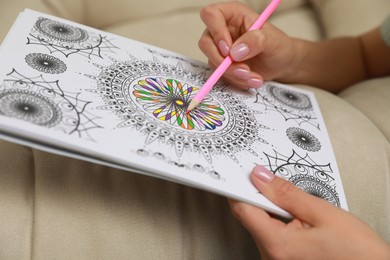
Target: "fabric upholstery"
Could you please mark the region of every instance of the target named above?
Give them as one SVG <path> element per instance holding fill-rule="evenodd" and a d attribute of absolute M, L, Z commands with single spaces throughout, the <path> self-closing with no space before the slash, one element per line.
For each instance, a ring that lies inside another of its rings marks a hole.
<path fill-rule="evenodd" d="M 225 198 L 203 191 L 157 179 L 55 155 L 0 140 L 0 259 L 257 259 L 257 250 L 248 232 L 232 217 Z M 383 238 L 390 242 L 390 129 L 389 121 L 390 77 L 360 82 L 337 95 L 307 86 L 300 86 L 314 92 L 319 102 L 331 140 L 344 186 L 350 211 L 373 227 Z M 164 1 L 150 0 L 137 1 L 121 0 L 0 0 L 0 6 L 0 39 L 4 38 L 6 33 L 20 11 L 26 7 L 58 16 L 174 51 L 205 62 L 205 58 L 198 48 L 197 42 L 204 28 L 199 16 L 200 8 L 216 0 L 168 0 Z M 313 40 L 319 40 L 342 35 L 356 35 L 380 24 L 389 13 L 390 2 L 386 0 L 285 0 L 270 21 L 292 36 Z M 242 0 L 255 10 L 260 11 L 269 2 L 265 0 Z"/>
<path fill-rule="evenodd" d="M 390 2 L 386 0 L 369 1 L 363 0 L 310 0 L 317 12 L 322 23 L 325 35 L 328 38 L 339 36 L 356 35 L 367 31 L 381 24 L 386 16 L 389 15 L 390 6 Z"/>

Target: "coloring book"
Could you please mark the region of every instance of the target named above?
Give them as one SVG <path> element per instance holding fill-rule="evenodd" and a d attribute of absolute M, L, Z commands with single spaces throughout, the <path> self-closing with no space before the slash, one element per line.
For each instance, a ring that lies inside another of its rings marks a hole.
<path fill-rule="evenodd" d="M 244 91 L 219 81 L 200 105 L 186 114 L 188 104 L 211 73 L 206 64 L 167 50 L 98 30 L 66 20 L 29 10 L 20 14 L 0 48 L 0 137 L 9 141 L 58 154 L 156 177 L 202 189 L 259 206 L 271 212 L 289 218 L 289 213 L 266 200 L 252 185 L 249 178 L 252 168 L 256 165 L 262 165 L 307 192 L 324 199 L 336 206 L 348 209 L 336 161 L 325 125 L 314 94 L 306 90 L 273 82 L 265 82 L 262 88 Z"/>

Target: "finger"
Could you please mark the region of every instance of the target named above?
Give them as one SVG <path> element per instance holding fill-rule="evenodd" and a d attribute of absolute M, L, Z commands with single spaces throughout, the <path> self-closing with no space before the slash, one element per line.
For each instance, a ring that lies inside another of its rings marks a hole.
<path fill-rule="evenodd" d="M 200 16 L 202 20 L 205 24 L 211 36 L 215 45 L 218 46 L 219 50 L 223 56 L 228 56 L 229 52 L 232 41 L 230 33 L 227 26 L 226 22 L 233 14 L 230 8 L 222 8 L 226 5 L 218 4 L 212 4 L 214 5 L 209 5 L 203 8 L 200 12 Z"/>
<path fill-rule="evenodd" d="M 267 43 L 267 39 L 262 30 L 253 30 L 255 31 L 250 31 L 244 34 L 238 39 L 234 43 L 230 51 L 230 54 L 233 60 L 237 62 L 247 60 L 261 54 L 266 47 Z"/>
<path fill-rule="evenodd" d="M 240 222 L 251 234 L 254 238 L 255 241 L 259 241 L 263 244 L 267 244 L 277 240 L 280 233 L 280 229 L 284 228 L 285 224 L 278 220 L 273 218 L 266 212 L 262 209 L 258 207 L 242 202 L 236 201 L 229 198 L 229 203 L 231 210 L 233 214 Z"/>
<path fill-rule="evenodd" d="M 221 79 L 225 82 L 234 87 L 246 90 L 250 88 L 247 82 L 250 78 L 251 73 L 249 70 L 248 65 L 244 64 L 233 63 L 224 74 L 223 74 Z M 209 67 L 213 70 L 217 68 L 219 64 L 215 64 L 212 60 L 209 60 L 208 63 Z M 236 75 L 238 70 L 238 72 L 239 76 Z"/>
<path fill-rule="evenodd" d="M 245 63 L 233 63 L 227 70 L 223 75 L 222 78 L 225 82 L 230 84 L 231 86 L 246 90 L 253 88 L 258 88 L 262 86 L 264 81 L 262 76 L 250 70 L 249 66 Z M 213 70 L 220 64 L 215 64 L 209 60 L 208 64 Z"/>
<path fill-rule="evenodd" d="M 327 219 L 332 218 L 337 215 L 336 207 L 326 201 L 311 195 L 298 188 L 289 182 L 275 175 L 264 167 L 262 166 L 257 166 L 252 170 L 251 180 L 259 191 L 272 202 L 291 213 L 295 217 L 302 220 L 307 223 L 314 226 L 324 222 Z"/>
<path fill-rule="evenodd" d="M 287 43 L 291 39 L 283 32 L 269 23 L 265 23 L 261 29 L 257 30 L 253 30 L 245 33 L 240 36 L 234 43 L 231 48 L 230 56 L 236 61 L 241 61 L 250 59 L 256 56 L 261 54 L 263 56 L 271 55 L 275 55 L 280 47 L 281 37 L 284 37 L 283 42 Z"/>
<path fill-rule="evenodd" d="M 214 43 L 209 31 L 205 30 L 202 35 L 198 42 L 198 45 L 200 49 L 212 63 L 213 65 L 218 64 L 222 62 L 224 58 L 221 54 L 218 48 Z"/>

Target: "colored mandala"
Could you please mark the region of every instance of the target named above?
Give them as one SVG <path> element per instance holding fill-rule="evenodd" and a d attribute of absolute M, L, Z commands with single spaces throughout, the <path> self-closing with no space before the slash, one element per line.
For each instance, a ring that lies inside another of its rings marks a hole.
<path fill-rule="evenodd" d="M 264 153 L 267 157 L 269 166 L 272 172 L 288 180 L 292 183 L 306 192 L 323 199 L 326 200 L 336 206 L 340 207 L 339 197 L 336 188 L 335 180 L 331 175 L 333 172 L 329 164 L 323 165 L 319 165 L 312 160 L 309 155 L 301 156 L 294 151 L 291 156 L 285 156 L 275 151 L 275 155 L 269 155 Z"/>
<path fill-rule="evenodd" d="M 98 108 L 114 111 L 122 121 L 117 127 L 133 127 L 145 134 L 145 144 L 147 145 L 157 141 L 174 147 L 178 158 L 182 155 L 184 151 L 190 152 L 201 153 L 207 161 L 211 162 L 214 155 L 226 155 L 238 164 L 237 153 L 246 152 L 257 155 L 252 146 L 257 143 L 268 143 L 260 137 L 259 130 L 269 128 L 256 122 L 255 115 L 256 111 L 252 111 L 242 102 L 242 98 L 232 94 L 226 85 L 218 83 L 207 97 L 194 109 L 187 114 L 186 110 L 191 100 L 205 80 L 205 71 L 201 68 L 196 72 L 184 69 L 180 61 L 175 65 L 164 64 L 156 58 L 152 61 L 142 61 L 133 57 L 127 61 L 117 61 L 106 67 L 95 64 L 101 71 L 98 76 L 85 75 L 97 81 L 97 89 L 88 90 L 101 95 L 106 105 Z"/>
<path fill-rule="evenodd" d="M 221 108 L 217 102 L 204 102 L 200 104 L 198 108 L 193 111 L 186 113 L 187 108 L 193 94 L 198 89 L 188 84 L 183 84 L 175 79 L 166 79 L 159 77 L 161 78 L 145 78 L 144 80 L 140 80 L 137 85 L 134 86 L 133 94 L 144 109 L 149 112 L 155 117 L 162 121 L 167 122 L 171 125 L 180 127 L 187 130 L 191 130 L 195 129 L 200 131 L 209 130 L 213 130 L 222 125 L 224 111 Z"/>

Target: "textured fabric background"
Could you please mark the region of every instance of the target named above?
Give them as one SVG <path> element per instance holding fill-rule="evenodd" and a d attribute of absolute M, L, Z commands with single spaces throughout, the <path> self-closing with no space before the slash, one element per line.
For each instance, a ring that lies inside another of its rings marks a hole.
<path fill-rule="evenodd" d="M 232 216 L 225 198 L 206 192 L 161 180 L 46 153 L 6 142 L 0 140 L 0 259 L 257 259 L 257 251 L 250 236 Z M 351 87 L 337 96 L 314 88 L 303 86 L 315 92 L 326 122 L 341 173 L 350 211 L 368 223 L 384 238 L 390 242 L 390 172 L 389 121 L 390 77 L 363 82 Z M 0 0 L 0 40 L 4 37 L 19 12 L 27 7 L 59 16 L 165 48 L 205 61 L 204 57 L 197 47 L 197 42 L 204 28 L 199 16 L 199 11 L 202 6 L 215 1 L 146 0 L 142 1 L 114 0 L 109 1 L 95 0 Z M 390 2 L 386 0 L 367 1 L 363 0 L 289 0 L 284 2 L 272 18 L 273 23 L 291 35 L 311 40 L 317 40 L 344 34 L 357 34 L 379 24 L 388 15 Z M 247 4 L 260 11 L 268 1 L 246 0 Z"/>

